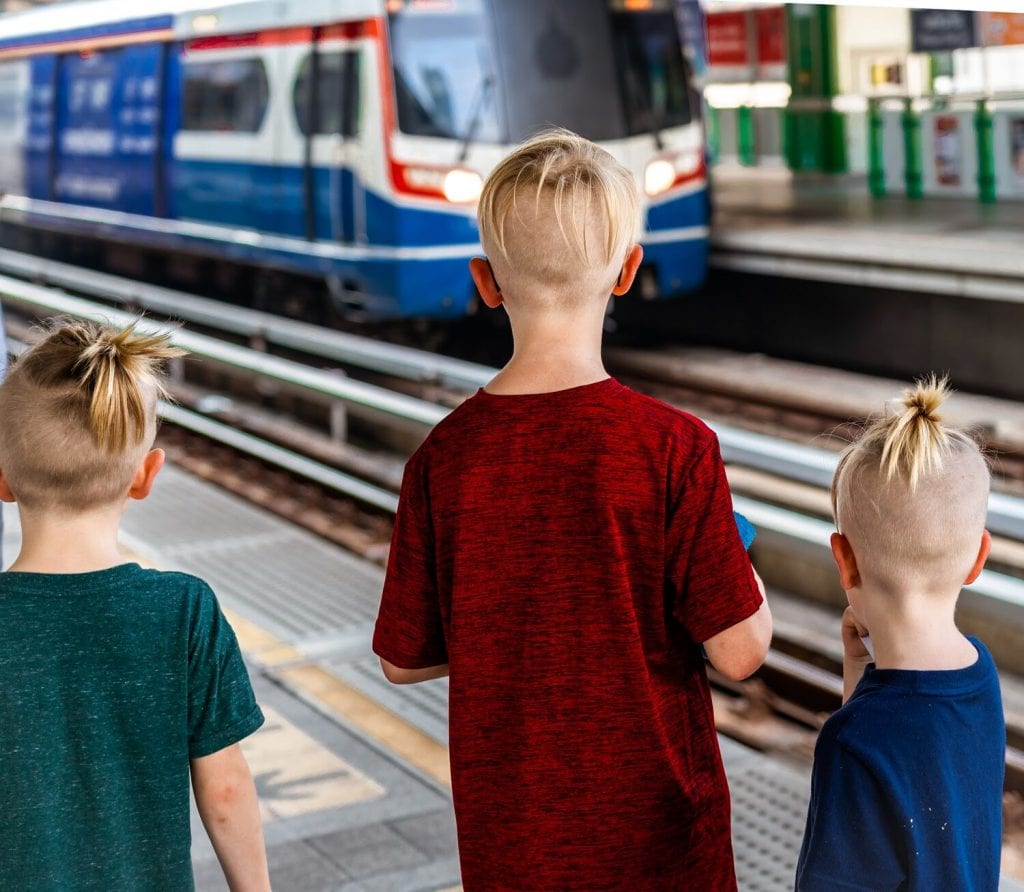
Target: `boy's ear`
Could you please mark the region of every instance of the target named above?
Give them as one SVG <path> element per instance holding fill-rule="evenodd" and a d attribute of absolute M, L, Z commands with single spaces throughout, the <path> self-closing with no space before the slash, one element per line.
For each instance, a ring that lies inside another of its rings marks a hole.
<path fill-rule="evenodd" d="M 631 288 L 640 266 L 643 258 L 643 248 L 639 244 L 634 246 L 627 255 L 622 267 L 618 280 L 612 290 L 613 295 L 620 296 L 626 294 Z"/>
<path fill-rule="evenodd" d="M 473 280 L 482 299 L 487 306 L 494 309 L 503 304 L 503 297 L 496 282 L 489 262 L 484 258 L 477 257 L 470 260 L 470 269 Z"/>
<path fill-rule="evenodd" d="M 972 583 L 978 578 L 982 570 L 991 550 L 991 536 L 988 530 L 983 530 L 979 550 L 975 561 L 964 582 L 965 586 Z"/>
<path fill-rule="evenodd" d="M 833 556 L 839 572 L 841 586 L 846 592 L 859 587 L 861 582 L 855 555 L 848 539 L 844 534 L 836 532 L 831 535 L 830 543 Z"/>
<path fill-rule="evenodd" d="M 0 501 L 12 503 L 16 502 L 16 498 L 5 478 L 2 469 L 0 469 Z"/>
<path fill-rule="evenodd" d="M 138 500 L 145 499 L 150 493 L 156 477 L 165 462 L 165 452 L 161 449 L 153 449 L 147 453 L 139 467 L 133 480 L 129 493 L 130 498 Z"/>

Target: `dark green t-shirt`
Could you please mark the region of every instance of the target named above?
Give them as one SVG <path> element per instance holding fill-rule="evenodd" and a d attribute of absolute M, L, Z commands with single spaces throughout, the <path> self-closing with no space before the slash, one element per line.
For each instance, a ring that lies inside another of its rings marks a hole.
<path fill-rule="evenodd" d="M 263 723 L 234 634 L 206 583 L 192 576 L 143 569 L 135 563 L 93 573 L 60 575 L 0 573 L 0 891 L 99 890 L 106 892 L 175 892 L 194 889 L 190 857 L 189 760 L 215 752 L 249 735 Z"/>

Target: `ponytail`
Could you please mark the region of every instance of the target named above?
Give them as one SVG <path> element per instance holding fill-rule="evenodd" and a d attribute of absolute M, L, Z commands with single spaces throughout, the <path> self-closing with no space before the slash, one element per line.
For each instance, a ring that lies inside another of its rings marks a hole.
<path fill-rule="evenodd" d="M 901 402 L 903 411 L 880 422 L 883 437 L 880 460 L 886 479 L 891 480 L 900 474 L 905 474 L 910 488 L 913 492 L 922 474 L 941 469 L 943 456 L 950 446 L 950 436 L 943 424 L 938 410 L 950 394 L 948 378 L 938 378 L 935 374 L 916 382 L 915 388 L 907 390 Z"/>
<path fill-rule="evenodd" d="M 888 484 L 898 478 L 905 480 L 910 493 L 915 492 L 922 477 L 942 470 L 944 459 L 960 453 L 982 453 L 972 437 L 960 429 L 946 425 L 939 410 L 951 393 L 948 378 L 932 375 L 917 381 L 897 403 L 897 411 L 888 413 L 868 426 L 861 437 L 847 448 L 840 458 L 832 485 L 832 503 L 834 516 L 839 523 L 840 503 L 852 497 L 858 484 L 854 481 L 862 471 L 872 466 Z"/>
<path fill-rule="evenodd" d="M 16 389 L 22 380 L 37 390 L 37 394 L 63 395 L 65 412 L 75 411 L 65 422 L 84 424 L 95 446 L 106 455 L 122 453 L 141 444 L 153 424 L 155 402 L 164 392 L 159 373 L 160 362 L 185 353 L 171 345 L 169 333 L 140 333 L 137 321 L 122 329 L 85 321 L 60 321 L 52 327 L 50 333 L 23 355 L 15 364 L 10 387 Z"/>
<path fill-rule="evenodd" d="M 83 348 L 76 366 L 81 384 L 89 396 L 89 419 L 92 436 L 98 447 L 107 452 L 116 453 L 135 446 L 144 438 L 151 418 L 153 396 L 163 396 L 164 389 L 156 374 L 156 366 L 164 360 L 182 355 L 182 351 L 172 347 L 167 334 L 144 334 L 137 331 L 137 322 L 123 329 L 103 328 L 87 325 L 71 326 L 73 333 L 81 337 Z"/>

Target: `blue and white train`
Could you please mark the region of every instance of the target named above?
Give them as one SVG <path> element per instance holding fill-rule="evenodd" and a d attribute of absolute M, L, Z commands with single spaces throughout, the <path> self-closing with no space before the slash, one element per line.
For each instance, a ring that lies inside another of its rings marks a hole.
<path fill-rule="evenodd" d="M 149 256 L 161 251 L 181 264 L 212 261 L 250 270 L 275 271 L 323 283 L 333 305 L 366 318 L 459 317 L 472 311 L 477 298 L 465 263 L 479 248 L 474 208 L 485 176 L 511 146 L 547 126 L 561 125 L 598 141 L 636 173 L 645 194 L 645 265 L 637 286 L 645 297 L 671 296 L 699 288 L 706 272 L 708 209 L 703 137 L 670 0 L 223 0 L 83 0 L 0 18 L 0 223 L 4 228 L 88 240 Z"/>

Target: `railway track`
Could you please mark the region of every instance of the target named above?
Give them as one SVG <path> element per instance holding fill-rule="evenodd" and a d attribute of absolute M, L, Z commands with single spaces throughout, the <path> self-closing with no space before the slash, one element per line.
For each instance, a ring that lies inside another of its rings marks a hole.
<path fill-rule="evenodd" d="M 175 370 L 172 387 L 181 405 L 160 407 L 165 422 L 160 441 L 177 463 L 371 560 L 385 563 L 403 458 L 455 401 L 486 381 L 491 369 L 389 345 L 371 344 L 354 337 L 211 303 L 167 292 L 159 308 L 151 295 L 131 292 L 121 279 L 122 294 L 110 289 L 108 301 L 184 317 L 210 331 L 219 329 L 248 342 L 248 347 L 182 329 L 175 336 L 194 358 Z M 823 544 L 831 525 L 810 513 L 740 495 L 736 505 L 762 528 L 754 556 L 772 590 L 773 603 L 789 602 L 790 623 L 780 623 L 767 665 L 751 680 L 735 684 L 712 673 L 722 731 L 768 752 L 809 757 L 817 729 L 841 699 L 841 660 L 836 654 L 837 635 L 812 634 L 799 618 L 816 609 L 820 622 L 836 621 L 836 607 L 808 605 L 803 592 L 787 596 L 777 590 L 793 589 L 786 576 L 804 577 L 810 564 L 830 573 Z M 16 343 L 32 339 L 31 320 L 56 313 L 125 322 L 131 314 L 9 277 L 0 277 L 0 291 L 9 310 L 8 328 Z M 830 476 L 828 451 L 801 451 L 773 446 L 766 437 L 718 425 L 724 451 L 761 467 L 788 470 L 785 484 L 821 494 L 821 481 Z M 987 584 L 964 594 L 965 604 L 1010 639 L 1000 653 L 999 635 L 985 635 L 1003 665 L 1017 652 L 1024 621 L 1024 584 L 1005 575 L 991 574 Z M 1016 816 L 1024 789 L 1024 711 L 1011 704 L 1007 714 L 1010 733 L 1007 767 L 1008 813 Z M 1008 498 L 995 515 L 1009 530 L 1022 517 L 1021 505 Z M 378 384 L 307 365 L 309 358 L 361 371 Z M 305 362 L 265 352 L 270 347 L 305 358 Z M 84 291 L 96 293 L 105 282 L 90 281 Z"/>

